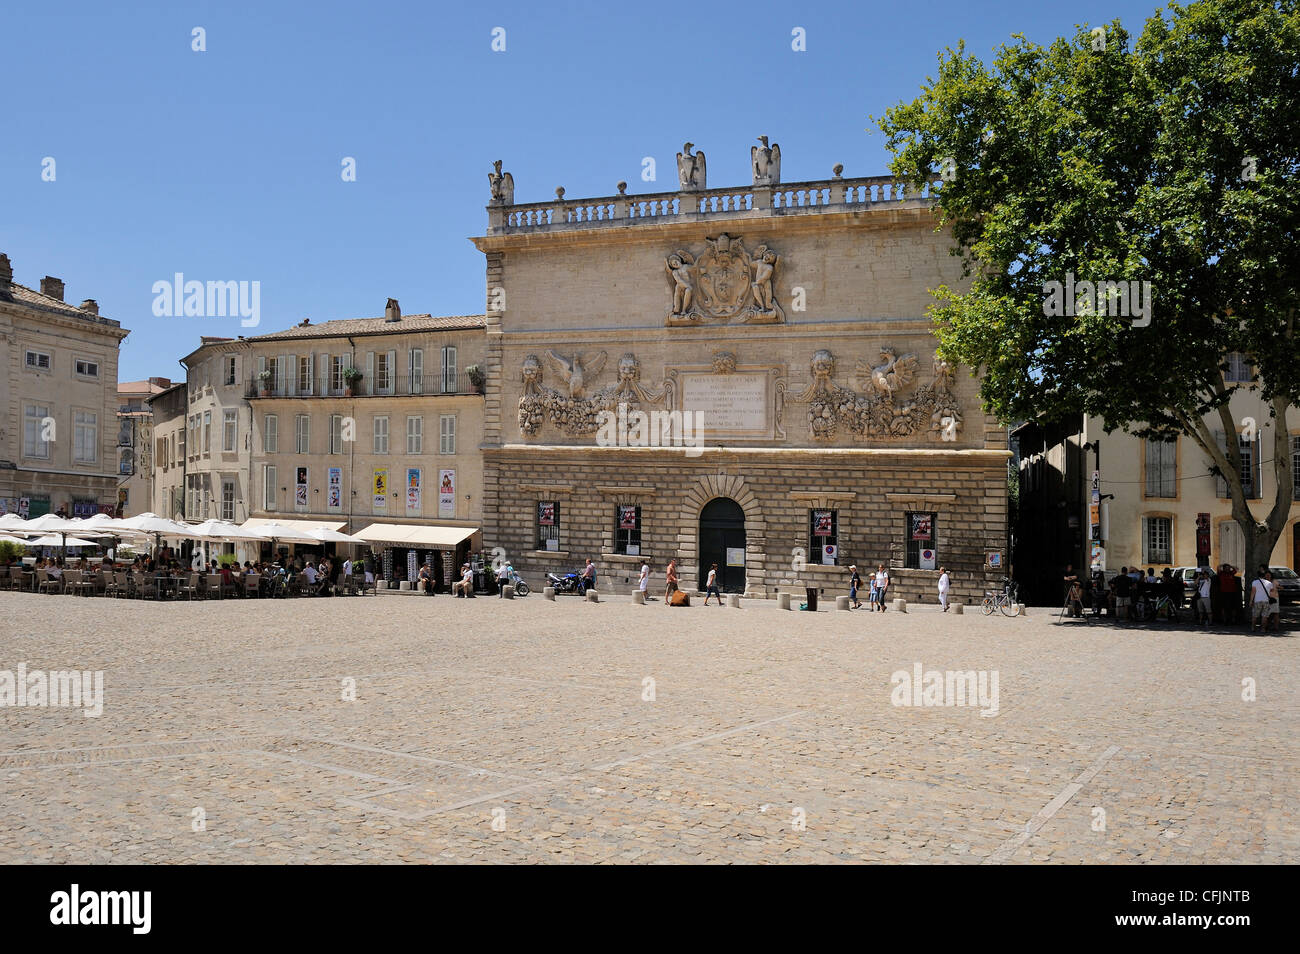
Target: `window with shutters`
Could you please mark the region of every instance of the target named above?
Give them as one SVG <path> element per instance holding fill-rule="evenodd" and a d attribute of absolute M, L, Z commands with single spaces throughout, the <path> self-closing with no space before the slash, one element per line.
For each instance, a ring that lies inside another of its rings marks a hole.
<path fill-rule="evenodd" d="M 225 378 L 224 382 L 227 386 L 236 384 L 236 357 L 232 355 L 227 357 L 225 361 Z"/>
<path fill-rule="evenodd" d="M 264 417 L 264 451 L 267 453 L 278 453 L 278 419 L 277 415 L 269 414 Z"/>
<path fill-rule="evenodd" d="M 1177 441 L 1145 440 L 1145 496 L 1149 498 L 1172 498 L 1177 496 L 1176 464 L 1177 456 Z"/>
<path fill-rule="evenodd" d="M 1260 480 L 1259 468 L 1260 456 L 1258 452 L 1258 434 L 1254 440 L 1242 435 L 1237 435 L 1241 456 L 1241 478 L 1243 494 L 1246 499 L 1260 499 Z M 1216 480 L 1218 496 L 1222 498 L 1230 497 L 1228 481 L 1222 476 L 1218 476 Z M 1220 448 L 1227 456 L 1227 445 L 1223 435 L 1219 435 Z"/>
<path fill-rule="evenodd" d="M 237 409 L 224 409 L 223 414 L 223 439 L 222 448 L 224 453 L 234 453 L 237 449 Z"/>
<path fill-rule="evenodd" d="M 441 350 L 441 392 L 446 393 L 455 393 L 456 389 L 457 369 L 457 350 L 455 346 L 444 346 Z"/>
<path fill-rule="evenodd" d="M 220 519 L 230 522 L 235 521 L 235 481 L 230 479 L 223 479 L 221 489 Z"/>
<path fill-rule="evenodd" d="M 1227 355 L 1224 377 L 1226 383 L 1248 383 L 1251 379 L 1251 366 L 1245 354 L 1238 352 L 1232 352 Z"/>
<path fill-rule="evenodd" d="M 329 444 L 329 454 L 338 454 L 342 453 L 343 447 L 342 432 L 343 428 L 343 416 L 335 414 L 330 416 Z"/>
<path fill-rule="evenodd" d="M 296 438 L 296 453 L 303 455 L 310 453 L 310 419 L 308 415 L 297 415 L 295 432 Z"/>
<path fill-rule="evenodd" d="M 374 418 L 373 435 L 373 453 L 378 454 L 389 454 L 389 418 L 385 416 L 378 416 Z"/>
<path fill-rule="evenodd" d="M 204 411 L 202 421 L 202 443 L 204 456 L 210 456 L 211 448 L 212 411 Z"/>
<path fill-rule="evenodd" d="M 413 395 L 423 394 L 423 349 L 414 348 L 410 350 L 408 362 L 409 393 Z"/>
<path fill-rule="evenodd" d="M 1171 563 L 1172 518 L 1167 517 L 1143 517 L 1143 562 L 1150 565 Z"/>
<path fill-rule="evenodd" d="M 456 455 L 456 415 L 440 415 L 439 454 L 444 455 Z"/>
<path fill-rule="evenodd" d="M 312 355 L 298 356 L 297 383 L 297 393 L 310 395 L 313 391 L 313 372 L 314 364 Z"/>
<path fill-rule="evenodd" d="M 267 511 L 274 511 L 277 507 L 277 499 L 276 492 L 277 486 L 276 467 L 272 465 L 267 465 L 264 469 L 264 506 Z"/>
<path fill-rule="evenodd" d="M 407 421 L 407 454 L 417 455 L 423 453 L 423 418 L 419 416 L 408 416 Z"/>
<path fill-rule="evenodd" d="M 345 384 L 343 376 L 343 372 L 345 368 L 344 359 L 342 355 L 330 355 L 330 387 L 331 393 L 339 394 L 344 390 Z"/>
<path fill-rule="evenodd" d="M 392 388 L 391 352 L 377 352 L 374 356 L 374 387 L 376 393 L 389 393 Z"/>

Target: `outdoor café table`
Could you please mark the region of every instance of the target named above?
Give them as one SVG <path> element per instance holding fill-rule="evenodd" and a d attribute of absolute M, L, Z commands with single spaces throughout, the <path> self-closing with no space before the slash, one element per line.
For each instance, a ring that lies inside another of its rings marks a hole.
<path fill-rule="evenodd" d="M 36 584 L 36 573 L 32 570 L 21 570 L 23 579 L 21 588 L 35 592 Z"/>
<path fill-rule="evenodd" d="M 179 579 L 167 574 L 159 574 L 154 576 L 159 600 L 163 599 L 169 595 L 176 596 Z"/>

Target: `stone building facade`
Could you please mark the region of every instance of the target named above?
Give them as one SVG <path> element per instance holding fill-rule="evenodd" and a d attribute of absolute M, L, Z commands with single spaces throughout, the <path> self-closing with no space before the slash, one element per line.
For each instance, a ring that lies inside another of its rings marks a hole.
<path fill-rule="evenodd" d="M 82 517 L 115 510 L 118 475 L 117 371 L 120 341 L 129 333 L 117 321 L 100 316 L 97 303 L 89 298 L 76 307 L 64 301 L 65 287 L 62 280 L 47 275 L 36 290 L 14 282 L 9 256 L 0 253 L 0 365 L 0 511 L 34 516 L 59 512 Z"/>
<path fill-rule="evenodd" d="M 604 588 L 630 589 L 644 559 L 660 584 L 667 560 L 677 558 L 684 586 L 698 584 L 715 561 L 726 589 L 761 597 L 810 587 L 843 591 L 849 566 L 889 565 L 898 596 L 932 600 L 940 564 L 951 569 L 956 596 L 974 599 L 997 577 L 1006 543 L 1006 431 L 982 412 L 972 374 L 939 361 L 925 311 L 938 285 L 962 286 L 960 270 L 930 209 L 928 190 L 878 178 L 842 179 L 780 184 L 778 146 L 754 150 L 751 186 L 709 190 L 702 155 L 679 155 L 680 191 L 660 194 L 596 198 L 515 204 L 513 178 L 496 167 L 486 234 L 474 239 L 487 263 L 487 382 L 484 445 L 485 540 L 504 548 L 518 569 L 535 577 L 595 560 Z"/>

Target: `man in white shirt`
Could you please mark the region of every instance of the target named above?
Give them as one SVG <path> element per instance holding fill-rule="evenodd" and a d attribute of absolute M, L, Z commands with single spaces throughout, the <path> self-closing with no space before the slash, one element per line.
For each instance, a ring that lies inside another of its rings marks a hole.
<path fill-rule="evenodd" d="M 303 573 L 309 585 L 314 587 L 317 581 L 317 572 L 316 567 L 309 563 L 303 568 Z"/>
<path fill-rule="evenodd" d="M 938 597 L 943 609 L 943 612 L 947 612 L 949 607 L 948 603 L 950 587 L 950 577 L 946 568 L 941 567 L 938 582 Z"/>
<path fill-rule="evenodd" d="M 504 598 L 504 590 L 509 581 L 509 566 L 506 562 L 502 561 L 496 569 L 496 580 L 498 588 L 498 594 L 499 598 Z"/>
<path fill-rule="evenodd" d="M 1262 626 L 1266 624 L 1272 598 L 1272 583 L 1265 578 L 1257 578 L 1252 583 L 1252 612 L 1251 616 L 1252 626 L 1252 631 L 1260 631 Z"/>
<path fill-rule="evenodd" d="M 643 598 L 648 599 L 648 583 L 650 572 L 648 562 L 644 561 L 640 571 L 639 582 L 639 591 L 643 594 Z"/>
<path fill-rule="evenodd" d="M 1202 569 L 1197 577 L 1196 588 L 1196 609 L 1197 621 L 1203 625 L 1210 621 L 1211 613 L 1211 576 L 1207 569 Z"/>

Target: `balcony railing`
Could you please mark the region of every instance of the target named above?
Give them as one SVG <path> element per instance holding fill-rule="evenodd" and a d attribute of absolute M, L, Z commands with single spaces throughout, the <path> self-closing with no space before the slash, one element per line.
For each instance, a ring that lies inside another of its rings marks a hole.
<path fill-rule="evenodd" d="M 399 375 L 364 377 L 349 387 L 334 381 L 323 387 L 319 381 L 313 381 L 311 390 L 292 387 L 282 380 L 277 387 L 273 381 L 265 383 L 258 377 L 249 378 L 246 387 L 246 397 L 305 398 L 336 397 L 447 396 L 480 394 L 481 390 L 475 387 L 467 372 L 462 370 L 453 375 L 436 372 L 413 376 Z"/>
<path fill-rule="evenodd" d="M 863 210 L 908 202 L 928 204 L 941 186 L 941 180 L 912 183 L 901 182 L 890 177 L 864 177 L 761 186 L 713 189 L 696 192 L 669 192 L 569 200 L 563 199 L 523 204 L 489 206 L 489 235 L 522 231 L 635 226 L 642 223 L 659 224 L 670 222 Z"/>

